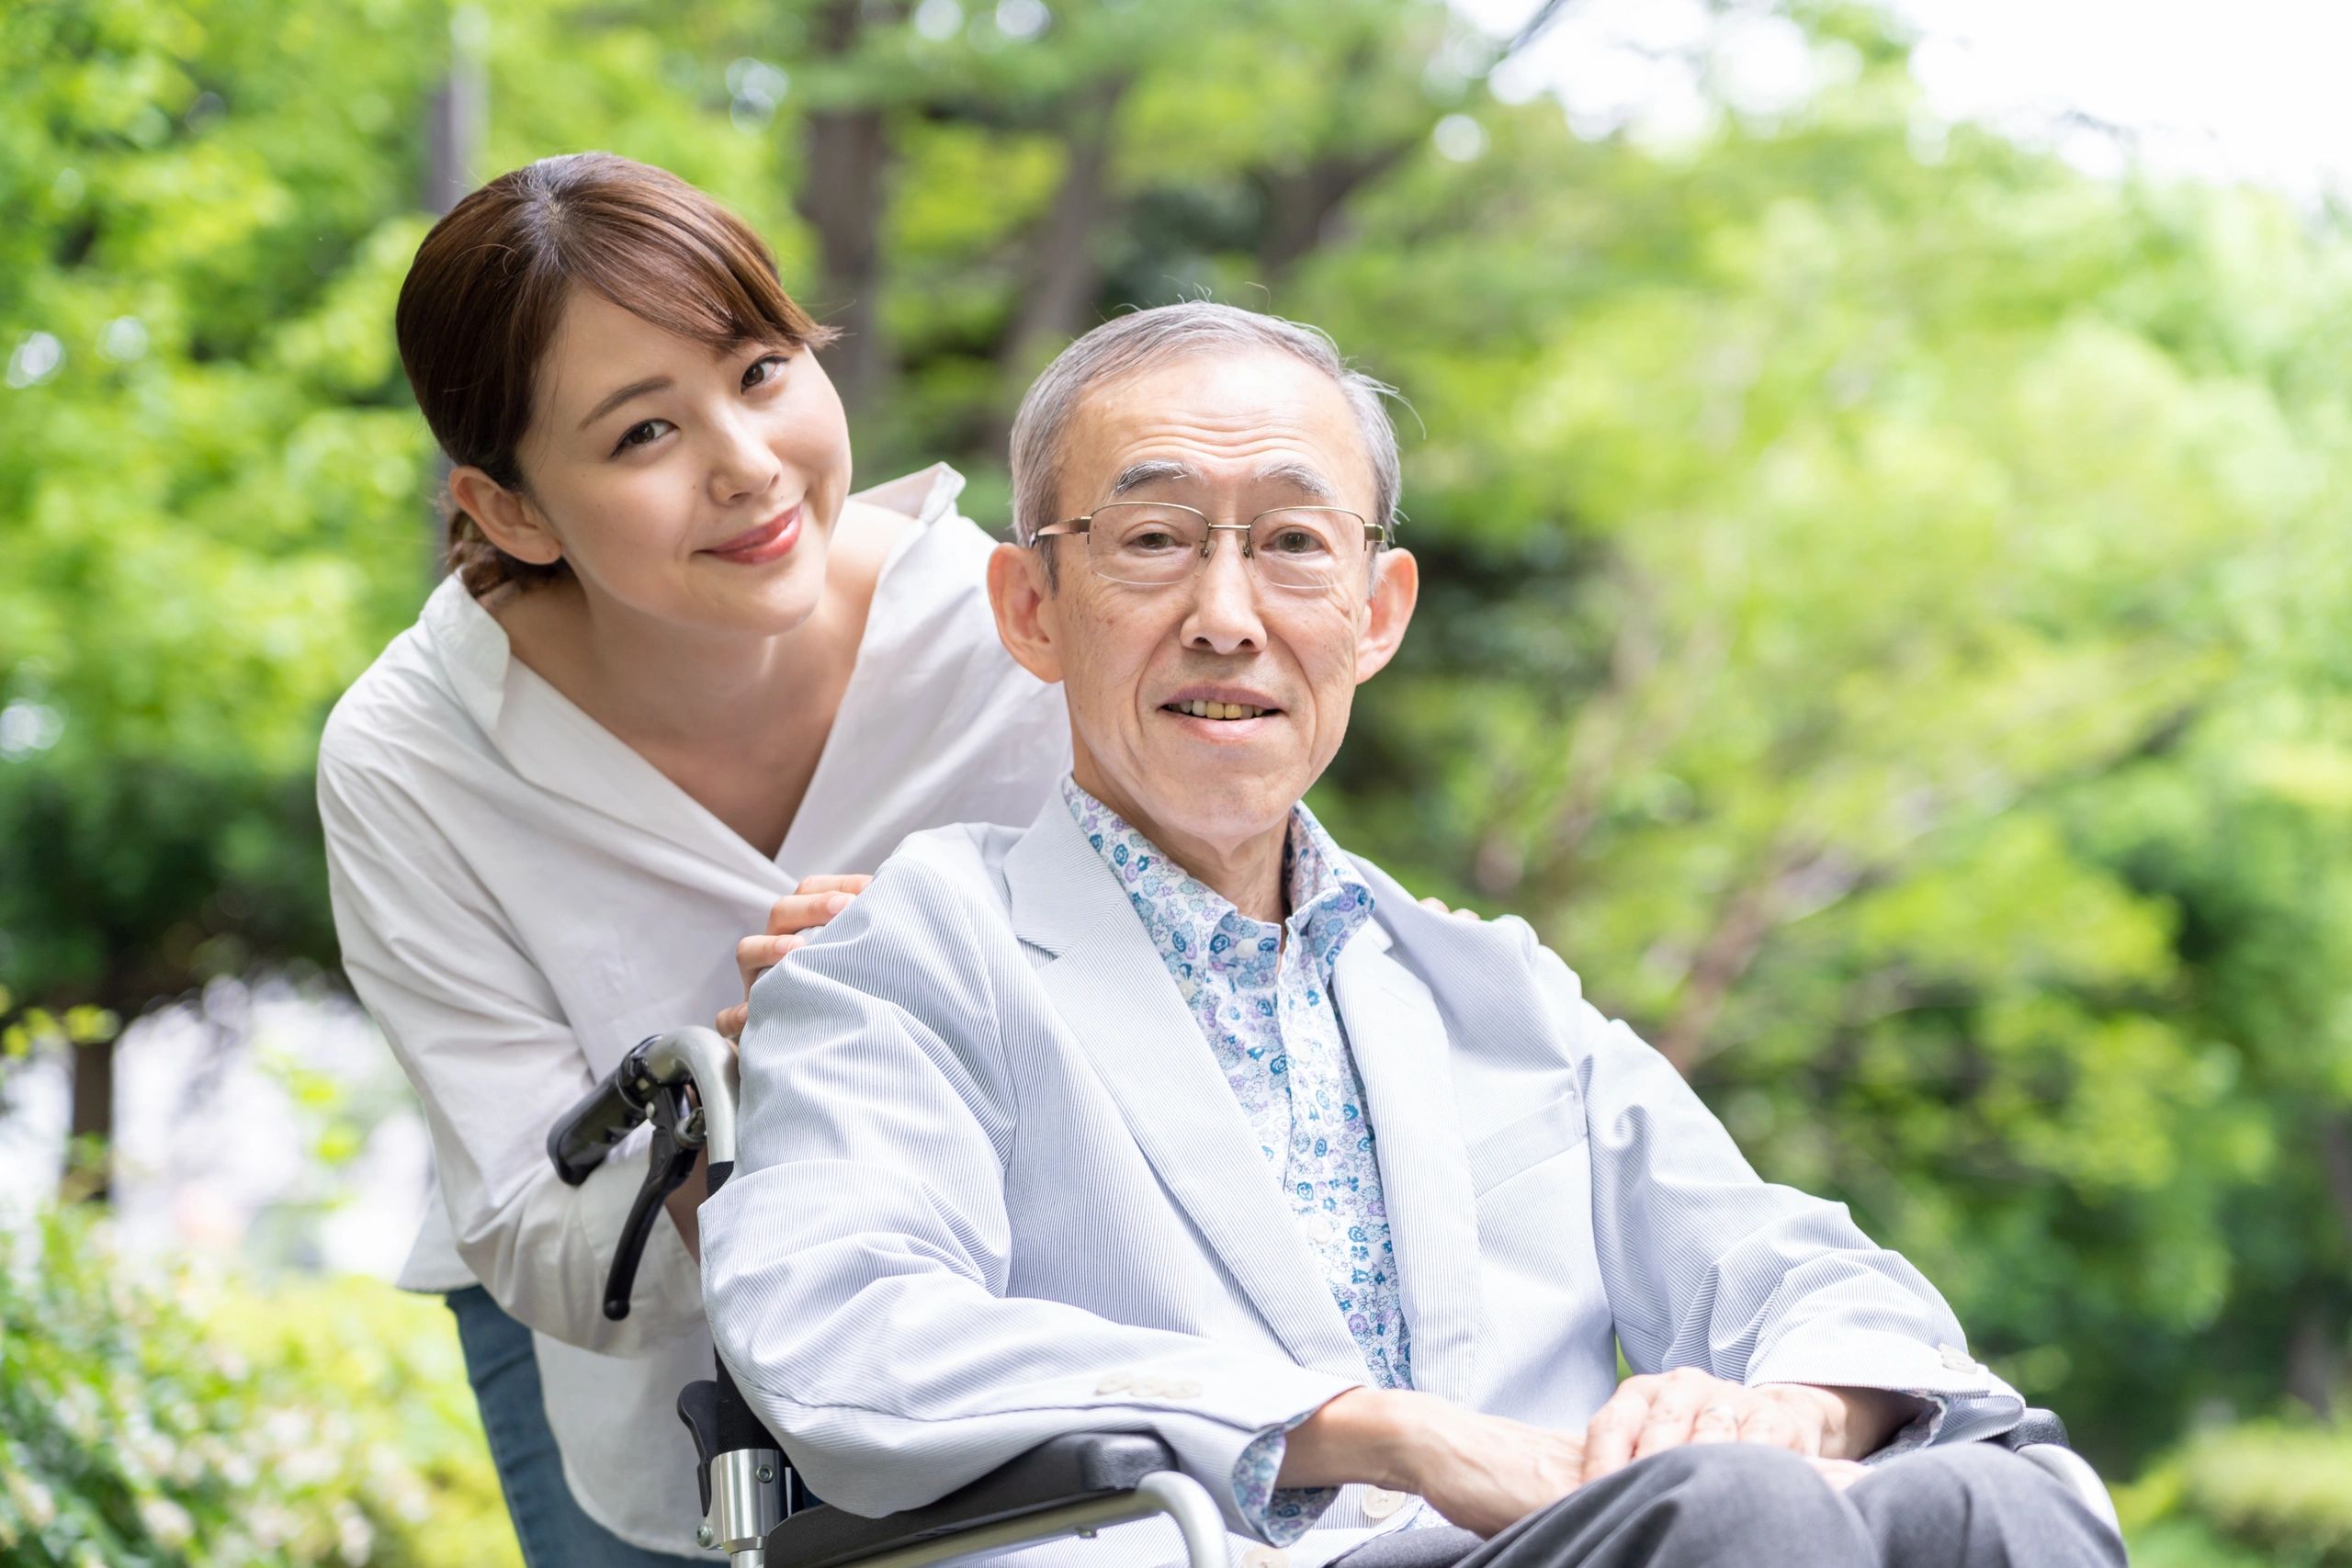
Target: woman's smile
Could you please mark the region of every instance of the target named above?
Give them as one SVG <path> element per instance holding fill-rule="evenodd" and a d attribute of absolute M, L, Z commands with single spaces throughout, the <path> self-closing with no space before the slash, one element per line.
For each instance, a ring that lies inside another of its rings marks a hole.
<path fill-rule="evenodd" d="M 805 506 L 797 502 L 775 517 L 700 552 L 737 565 L 757 565 L 775 560 L 790 553 L 799 540 Z"/>

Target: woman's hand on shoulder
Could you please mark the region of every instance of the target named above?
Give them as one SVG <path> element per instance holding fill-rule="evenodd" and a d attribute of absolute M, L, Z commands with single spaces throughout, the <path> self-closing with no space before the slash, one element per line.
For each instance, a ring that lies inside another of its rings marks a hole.
<path fill-rule="evenodd" d="M 801 881 L 793 893 L 778 899 L 771 909 L 765 931 L 740 940 L 735 955 L 745 993 L 746 1002 L 722 1010 L 715 1021 L 718 1032 L 739 1043 L 747 1020 L 749 993 L 759 976 L 808 940 L 807 933 L 829 922 L 871 883 L 871 876 L 861 874 L 811 876 Z"/>

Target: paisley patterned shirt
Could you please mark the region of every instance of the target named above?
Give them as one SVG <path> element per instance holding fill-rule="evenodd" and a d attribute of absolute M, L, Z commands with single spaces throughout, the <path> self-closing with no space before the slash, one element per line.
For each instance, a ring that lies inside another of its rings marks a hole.
<path fill-rule="evenodd" d="M 1304 804 L 1294 808 L 1283 858 L 1290 916 L 1282 925 L 1254 920 L 1177 865 L 1103 804 L 1067 779 L 1063 797 L 1081 829 L 1118 878 L 1191 1010 L 1294 1213 L 1375 1385 L 1410 1387 L 1409 1347 L 1365 1093 L 1330 992 L 1337 955 L 1373 914 L 1372 892 Z M 1243 1511 L 1272 1543 L 1283 1546 L 1305 1532 L 1337 1494 L 1329 1490 L 1276 1489 L 1272 1483 L 1283 1452 L 1283 1433 L 1272 1431 L 1246 1448 L 1235 1479 Z"/>

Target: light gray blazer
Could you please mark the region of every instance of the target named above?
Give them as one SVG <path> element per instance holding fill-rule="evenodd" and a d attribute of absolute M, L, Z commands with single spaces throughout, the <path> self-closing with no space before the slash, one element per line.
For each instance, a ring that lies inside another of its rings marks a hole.
<path fill-rule="evenodd" d="M 1058 1433 L 1144 1428 L 1163 1437 L 1239 1529 L 1231 1472 L 1244 1445 L 1368 1379 L 1363 1360 L 1214 1056 L 1122 889 L 1056 796 L 1030 828 L 956 827 L 910 837 L 848 911 L 755 987 L 742 1049 L 742 1116 L 735 1176 L 702 1212 L 704 1287 L 719 1351 L 820 1497 L 874 1516 L 926 1503 Z M 1618 1346 L 1636 1371 L 1692 1365 L 1730 1380 L 1877 1386 L 1934 1397 L 1904 1442 L 1983 1438 L 2016 1423 L 2023 1401 L 1963 1351 L 1962 1331 L 1938 1292 L 1901 1258 L 1872 1246 L 1840 1206 L 1762 1181 L 1668 1063 L 1583 1000 L 1577 977 L 1516 918 L 1475 924 L 1428 911 L 1375 867 L 1359 863 L 1376 896 L 1375 916 L 1340 953 L 1333 989 L 1369 1099 L 1419 1389 L 1487 1411 L 1557 1427 L 1579 1427 L 1613 1390 Z M 1124 1568 L 1181 1556 L 1173 1528 L 1159 1521 L 1019 1552 L 1023 1563 Z M 1374 1524 L 1353 1487 L 1287 1558 L 1303 1568 L 1413 1516 L 1408 1506 Z"/>

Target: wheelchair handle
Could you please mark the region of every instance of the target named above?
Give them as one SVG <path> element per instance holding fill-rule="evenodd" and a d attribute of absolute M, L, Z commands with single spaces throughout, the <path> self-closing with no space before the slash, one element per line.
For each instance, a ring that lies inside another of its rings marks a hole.
<path fill-rule="evenodd" d="M 629 1050 L 614 1069 L 550 1128 L 546 1146 L 560 1180 L 577 1187 L 608 1157 L 612 1149 L 643 1122 L 652 1124 L 647 1169 L 620 1234 L 606 1281 L 602 1309 L 615 1322 L 628 1316 L 635 1275 L 666 1201 L 689 1179 L 698 1159 L 708 1151 L 707 1186 L 715 1191 L 731 1170 L 735 1155 L 737 1066 L 733 1048 L 714 1031 L 697 1027 L 649 1037 Z"/>
<path fill-rule="evenodd" d="M 576 1187 L 605 1161 L 612 1148 L 648 1117 L 652 1086 L 644 1075 L 641 1059 L 644 1043 L 632 1051 L 550 1128 L 547 1142 L 548 1153 L 560 1180 Z"/>
<path fill-rule="evenodd" d="M 546 1146 L 560 1179 L 569 1185 L 579 1186 L 636 1127 L 653 1116 L 662 1089 L 690 1087 L 700 1103 L 701 1146 L 707 1148 L 714 1168 L 731 1166 L 735 1158 L 737 1069 L 734 1048 L 712 1029 L 690 1028 L 648 1037 L 631 1049 L 616 1067 L 553 1124 Z"/>

